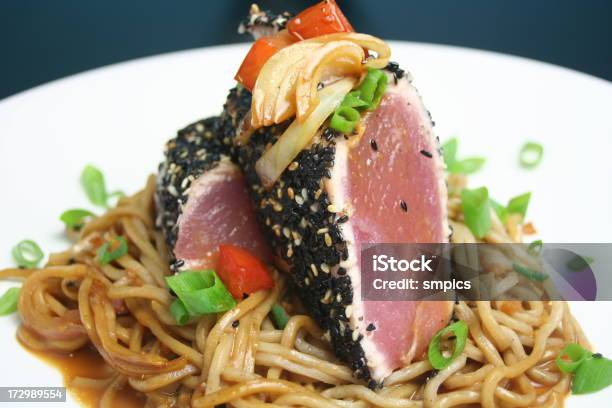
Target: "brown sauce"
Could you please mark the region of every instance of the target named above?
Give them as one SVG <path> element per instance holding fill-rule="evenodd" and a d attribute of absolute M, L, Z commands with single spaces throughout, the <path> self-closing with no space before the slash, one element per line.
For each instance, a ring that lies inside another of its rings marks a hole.
<path fill-rule="evenodd" d="M 36 351 L 23 347 L 41 360 L 59 370 L 63 377 L 64 385 L 73 397 L 84 407 L 97 408 L 102 397 L 104 389 L 88 389 L 72 387 L 72 380 L 76 377 L 83 377 L 99 379 L 104 378 L 106 373 L 108 373 L 108 367 L 103 359 L 93 347 L 87 346 L 75 352 L 66 354 L 57 352 L 45 351 Z M 145 403 L 144 395 L 138 392 L 127 386 L 117 392 L 113 401 L 113 406 L 124 408 L 143 408 Z"/>

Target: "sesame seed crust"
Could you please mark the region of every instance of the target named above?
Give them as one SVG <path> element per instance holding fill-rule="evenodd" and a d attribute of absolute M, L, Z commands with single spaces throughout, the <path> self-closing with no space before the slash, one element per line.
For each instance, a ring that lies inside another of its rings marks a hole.
<path fill-rule="evenodd" d="M 251 196 L 257 209 L 257 218 L 272 249 L 290 265 L 290 274 L 297 293 L 312 316 L 329 336 L 337 356 L 351 365 L 356 377 L 362 379 L 372 388 L 379 385 L 371 378 L 364 352 L 360 344 L 362 336 L 350 324 L 345 310 L 352 310 L 353 292 L 350 278 L 340 264 L 348 259 L 347 245 L 338 226 L 349 219 L 345 214 L 329 211 L 331 203 L 324 185 L 325 180 L 330 178 L 335 156 L 335 132 L 326 129 L 321 132 L 322 137 L 317 137 L 310 147 L 302 150 L 272 188 L 264 189 L 255 171 L 255 164 L 268 146 L 274 143 L 291 122 L 281 124 L 259 129 L 252 134 L 248 142 L 232 152 L 233 158 L 242 169 L 247 179 Z M 230 92 L 221 120 L 225 130 L 236 129 L 250 107 L 251 94 L 243 88 L 234 88 Z"/>
<path fill-rule="evenodd" d="M 159 166 L 155 199 L 157 210 L 156 226 L 163 231 L 166 242 L 172 253 L 178 234 L 178 220 L 183 208 L 189 197 L 190 187 L 195 180 L 203 173 L 215 167 L 223 157 L 229 156 L 230 152 L 229 139 L 226 144 L 219 136 L 221 132 L 221 123 L 218 117 L 211 117 L 196 122 L 177 132 L 177 136 L 167 142 L 164 151 L 165 160 Z M 174 268 L 179 267 L 174 260 L 172 265 Z"/>

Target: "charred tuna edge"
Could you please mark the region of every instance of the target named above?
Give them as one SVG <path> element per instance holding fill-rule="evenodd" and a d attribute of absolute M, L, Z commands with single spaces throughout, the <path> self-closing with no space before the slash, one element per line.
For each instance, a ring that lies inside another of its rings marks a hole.
<path fill-rule="evenodd" d="M 179 131 L 176 137 L 167 142 L 164 150 L 165 160 L 159 165 L 156 192 L 156 205 L 158 210 L 156 222 L 157 227 L 162 229 L 167 244 L 170 249 L 174 248 L 178 235 L 178 219 L 187 201 L 190 186 L 199 176 L 217 166 L 223 158 L 229 158 L 230 151 L 229 140 L 218 137 L 222 132 L 220 128 L 221 123 L 218 117 L 211 117 L 196 122 Z M 179 265 L 175 265 L 177 260 L 173 259 L 172 268 L 176 269 Z"/>
<path fill-rule="evenodd" d="M 290 122 L 259 129 L 252 135 L 247 144 L 235 150 L 232 155 L 246 175 L 252 197 L 257 207 L 257 216 L 267 238 L 276 253 L 289 265 L 291 277 L 304 304 L 326 332 L 338 357 L 350 364 L 356 377 L 362 379 L 372 388 L 382 385 L 381 375 L 373 376 L 361 343 L 365 333 L 374 329 L 366 323 L 355 329 L 355 316 L 351 320 L 354 296 L 361 296 L 353 291 L 354 286 L 346 265 L 350 249 L 343 235 L 343 225 L 350 217 L 334 209 L 325 184 L 331 179 L 338 146 L 346 153 L 346 140 L 330 128 L 322 129 L 309 148 L 303 150 L 289 166 L 270 191 L 263 188 L 255 171 L 255 163 L 267 148 L 278 139 Z M 221 117 L 226 138 L 234 136 L 237 128 L 250 107 L 251 94 L 239 86 L 231 90 Z M 409 85 L 410 77 L 395 64 L 390 64 L 387 69 L 393 85 L 388 92 L 400 86 L 410 87 L 417 97 L 416 90 Z M 441 161 L 438 148 L 431 152 L 435 159 Z M 445 192 L 443 176 L 439 188 Z M 449 232 L 445 217 L 444 222 L 447 236 Z"/>

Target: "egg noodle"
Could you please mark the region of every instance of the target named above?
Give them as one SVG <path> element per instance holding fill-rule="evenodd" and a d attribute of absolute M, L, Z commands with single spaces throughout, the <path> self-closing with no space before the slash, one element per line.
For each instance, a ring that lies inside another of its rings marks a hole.
<path fill-rule="evenodd" d="M 22 322 L 17 337 L 30 349 L 71 352 L 90 344 L 99 352 L 109 367 L 107 379 L 75 378 L 67 386 L 74 388 L 104 389 L 99 407 L 112 407 L 117 391 L 128 386 L 146 396 L 146 407 L 214 407 L 222 404 L 239 408 L 283 407 L 288 406 L 350 408 L 373 407 L 395 408 L 477 406 L 492 407 L 561 407 L 570 386 L 570 376 L 559 371 L 554 360 L 566 343 L 575 342 L 589 348 L 588 342 L 565 302 L 520 301 L 458 302 L 454 308 L 454 318 L 464 320 L 469 328 L 469 337 L 464 352 L 442 371 L 435 372 L 427 360 L 417 361 L 390 374 L 381 389 L 371 390 L 355 379 L 349 366 L 336 360 L 322 331 L 311 318 L 302 313 L 299 303 L 287 289 L 284 277 L 276 272 L 274 289 L 254 293 L 223 314 L 204 316 L 186 326 L 178 326 L 168 311 L 172 299 L 163 277 L 171 275 L 169 254 L 160 231 L 155 228 L 155 179 L 152 175 L 143 190 L 130 197 L 121 198 L 117 206 L 84 226 L 76 243 L 65 252 L 53 254 L 43 269 L 8 269 L 0 271 L 0 278 L 24 278 L 19 301 L 19 312 Z M 449 218 L 454 231 L 452 242 L 478 242 L 462 221 L 460 190 L 466 185 L 463 177 L 449 176 Z M 504 226 L 492 211 L 492 228 L 485 238 L 485 242 L 521 242 L 520 219 L 510 217 Z M 120 235 L 127 239 L 129 252 L 111 264 L 101 266 L 96 260 L 96 249 L 111 238 Z M 274 303 L 283 304 L 291 316 L 284 330 L 277 330 L 268 316 Z M 450 346 L 452 342 L 447 338 L 442 345 Z"/>

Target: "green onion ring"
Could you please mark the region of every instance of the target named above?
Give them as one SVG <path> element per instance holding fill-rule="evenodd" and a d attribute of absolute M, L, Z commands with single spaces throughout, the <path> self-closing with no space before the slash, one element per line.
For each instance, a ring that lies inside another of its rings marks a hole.
<path fill-rule="evenodd" d="M 562 372 L 567 373 L 571 373 L 575 371 L 578 367 L 588 356 L 589 352 L 579 345 L 575 343 L 569 343 L 562 349 L 556 359 L 556 363 L 558 367 Z M 569 361 L 563 358 L 565 357 L 569 358 Z"/>
<path fill-rule="evenodd" d="M 36 268 L 40 262 L 44 259 L 44 254 L 38 244 L 32 240 L 23 240 L 16 245 L 12 250 L 12 255 L 15 261 L 19 267 L 28 268 Z"/>
<path fill-rule="evenodd" d="M 331 119 L 330 123 L 330 127 L 342 133 L 346 134 L 350 134 L 354 130 L 358 123 L 360 119 L 360 113 L 354 108 L 348 106 L 344 106 L 340 105 L 335 111 Z"/>
<path fill-rule="evenodd" d="M 526 142 L 522 147 L 520 151 L 519 158 L 520 163 L 523 168 L 531 169 L 536 167 L 541 161 L 543 157 L 543 147 L 541 144 L 534 142 Z"/>
<path fill-rule="evenodd" d="M 463 351 L 465 347 L 469 330 L 467 324 L 463 321 L 460 320 L 438 331 L 432 339 L 428 348 L 428 359 L 434 369 L 441 370 L 449 366 Z M 443 336 L 452 332 L 455 337 L 453 354 L 448 358 L 443 356 L 439 346 Z"/>

